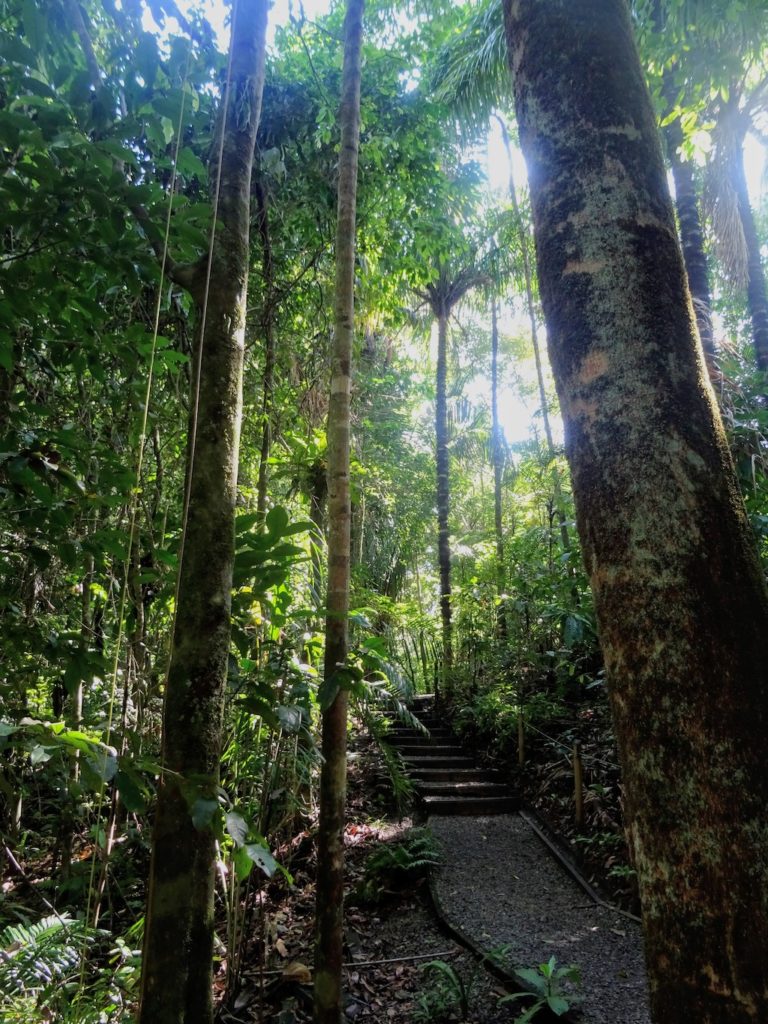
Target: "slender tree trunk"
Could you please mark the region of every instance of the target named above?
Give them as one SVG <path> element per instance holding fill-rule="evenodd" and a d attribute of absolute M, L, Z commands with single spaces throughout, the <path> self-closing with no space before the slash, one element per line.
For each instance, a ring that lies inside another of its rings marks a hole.
<path fill-rule="evenodd" d="M 768 597 L 699 344 L 652 109 L 636 50 L 625 0 L 503 0 L 520 135 L 530 170 L 540 285 L 574 484 L 579 531 L 594 594 L 623 773 L 626 822 L 639 877 L 653 1018 L 657 1024 L 726 1024 L 768 1020 L 768 871 L 765 854 L 768 829 L 768 765 L 764 753 L 768 718 Z"/>
<path fill-rule="evenodd" d="M 676 119 L 665 126 L 664 131 L 667 153 L 675 185 L 675 201 L 684 261 L 699 334 L 710 376 L 714 373 L 715 347 L 711 311 L 711 299 L 707 258 L 704 248 L 704 238 L 699 209 L 698 195 L 691 161 L 683 161 L 679 152 L 684 139 L 680 122 Z M 677 103 L 677 92 L 672 73 L 668 70 L 664 72 L 662 91 L 668 110 L 672 110 Z"/>
<path fill-rule="evenodd" d="M 743 146 L 745 133 L 743 129 L 738 132 L 729 156 L 729 169 L 731 181 L 736 194 L 739 212 L 747 253 L 747 300 L 752 324 L 753 342 L 757 367 L 764 372 L 768 372 L 768 297 L 759 241 L 753 212 L 751 207 L 744 168 Z"/>
<path fill-rule="evenodd" d="M 499 339 L 497 309 L 497 303 L 494 296 L 491 308 L 491 394 L 492 429 L 491 439 L 494 476 L 494 523 L 496 544 L 497 576 L 497 589 L 500 602 L 498 623 L 499 635 L 503 641 L 507 636 L 506 611 L 502 596 L 505 589 L 505 574 L 502 493 L 504 461 L 503 438 L 498 416 L 498 357 Z"/>
<path fill-rule="evenodd" d="M 345 24 L 345 45 L 339 120 L 341 133 L 336 244 L 335 312 L 328 425 L 328 490 L 329 496 L 328 585 L 324 682 L 327 687 L 345 665 L 347 656 L 350 567 L 350 402 L 354 307 L 355 228 L 359 132 L 363 0 L 348 0 Z M 346 770 L 347 689 L 340 677 L 338 691 L 322 717 L 322 763 L 320 786 L 320 813 L 318 830 L 314 1004 L 314 1024 L 340 1024 L 342 1012 L 343 913 L 344 856 L 343 837 L 345 816 Z"/>
<path fill-rule="evenodd" d="M 534 355 L 541 410 L 549 460 L 554 461 L 555 451 L 544 377 L 533 284 L 533 261 L 531 257 L 527 230 L 520 210 L 514 178 L 509 135 L 504 120 L 497 115 L 509 165 L 509 193 L 515 219 L 521 251 L 525 284 L 526 304 L 531 330 L 531 339 Z M 563 551 L 571 551 L 571 545 L 568 527 L 563 507 L 562 488 L 559 470 L 555 464 L 553 482 L 554 495 Z"/>
<path fill-rule="evenodd" d="M 447 408 L 447 332 L 450 307 L 443 301 L 436 309 L 438 329 L 438 345 L 436 379 L 435 429 L 436 439 L 437 504 L 438 526 L 438 552 L 440 591 L 440 607 L 442 624 L 443 674 L 445 681 L 449 678 L 453 663 L 451 589 L 451 558 L 449 534 L 449 515 L 450 495 Z"/>
<path fill-rule="evenodd" d="M 215 860 L 215 833 L 205 822 L 205 813 L 217 800 L 223 707 L 230 638 L 230 615 L 248 268 L 251 170 L 264 81 L 267 1 L 234 5 L 231 60 L 220 124 L 221 160 L 212 156 L 212 171 L 219 174 L 218 223 L 212 257 L 206 315 L 198 334 L 199 388 L 190 403 L 190 433 L 197 436 L 190 449 L 188 513 L 163 724 L 164 772 L 158 794 L 150 872 L 139 1021 L 143 1024 L 209 1024 L 212 1020 L 213 893 Z M 206 300 L 204 266 L 193 294 L 199 310 Z"/>
<path fill-rule="evenodd" d="M 261 182 L 257 181 L 254 185 L 254 191 L 257 202 L 257 223 L 262 249 L 262 269 L 264 281 L 263 333 L 264 339 L 264 366 L 262 378 L 262 436 L 257 485 L 257 511 L 262 522 L 266 515 L 268 468 L 272 437 L 272 414 L 274 399 L 274 380 L 276 349 L 274 331 L 274 266 L 269 225 L 269 217 L 266 193 Z"/>
<path fill-rule="evenodd" d="M 328 492 L 328 481 L 327 466 L 324 461 L 318 459 L 310 468 L 309 478 L 310 490 L 309 494 L 310 502 L 310 520 L 315 528 L 315 533 L 312 539 L 311 558 L 311 590 L 314 607 L 319 607 L 322 599 L 322 564 L 324 541 L 326 534 L 326 508 Z"/>

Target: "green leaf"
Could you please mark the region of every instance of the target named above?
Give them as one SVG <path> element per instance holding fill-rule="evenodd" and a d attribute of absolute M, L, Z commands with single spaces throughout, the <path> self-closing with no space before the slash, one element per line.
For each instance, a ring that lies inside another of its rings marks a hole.
<path fill-rule="evenodd" d="M 249 831 L 247 823 L 243 817 L 238 813 L 234 811 L 228 811 L 225 816 L 226 831 L 231 837 L 237 847 L 242 847 L 245 843 Z"/>
<path fill-rule="evenodd" d="M 300 729 L 302 724 L 302 712 L 301 708 L 295 705 L 282 705 L 277 708 L 277 716 L 283 731 L 289 734 L 297 733 Z"/>
<path fill-rule="evenodd" d="M 568 1011 L 570 1004 L 566 999 L 560 996 L 553 995 L 547 998 L 547 1004 L 552 1011 L 558 1016 L 560 1016 Z"/>
<path fill-rule="evenodd" d="M 196 829 L 202 831 L 211 827 L 215 816 L 219 810 L 219 804 L 217 800 L 211 798 L 199 797 L 194 802 L 190 810 L 191 819 Z"/>
<path fill-rule="evenodd" d="M 323 679 L 319 686 L 317 695 L 319 706 L 321 711 L 327 711 L 333 704 L 341 688 L 341 680 L 338 673 L 333 673 L 330 677 Z"/>
<path fill-rule="evenodd" d="M 274 535 L 284 536 L 289 525 L 290 519 L 287 510 L 281 506 L 276 506 L 270 509 L 266 516 L 266 526 L 270 533 Z"/>
<path fill-rule="evenodd" d="M 146 809 L 146 791 L 137 774 L 124 765 L 115 775 L 115 783 L 120 795 L 123 804 L 130 813 L 143 813 Z"/>
<path fill-rule="evenodd" d="M 45 763 L 51 759 L 52 755 L 52 751 L 42 745 L 38 744 L 31 749 L 30 756 L 30 764 L 35 765 Z"/>
<path fill-rule="evenodd" d="M 515 972 L 518 977 L 529 986 L 529 991 L 545 996 L 547 991 L 545 979 L 539 971 L 531 968 L 518 968 Z"/>
<path fill-rule="evenodd" d="M 248 843 L 242 847 L 250 861 L 262 871 L 266 877 L 271 877 L 278 868 L 277 862 L 266 847 L 257 843 Z"/>

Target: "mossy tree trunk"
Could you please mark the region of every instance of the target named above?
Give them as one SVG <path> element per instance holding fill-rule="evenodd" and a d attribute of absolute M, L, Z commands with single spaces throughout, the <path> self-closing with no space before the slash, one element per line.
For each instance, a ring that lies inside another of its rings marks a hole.
<path fill-rule="evenodd" d="M 219 175 L 218 222 L 207 288 L 207 263 L 196 268 L 191 289 L 197 308 L 196 358 L 199 366 L 199 388 L 192 387 L 188 468 L 188 512 L 163 724 L 163 776 L 158 794 L 150 874 L 139 1021 L 143 1024 L 210 1024 L 212 1020 L 213 901 L 215 850 L 214 832 L 204 821 L 216 807 L 225 685 L 230 641 L 230 614 L 248 268 L 251 170 L 263 88 L 267 1 L 256 0 L 235 6 L 231 63 L 211 166 L 212 176 Z"/>
<path fill-rule="evenodd" d="M 316 935 L 314 990 L 314 1024 L 340 1024 L 342 1013 L 343 915 L 344 857 L 343 836 L 345 817 L 346 775 L 347 690 L 342 672 L 347 659 L 350 570 L 350 403 L 354 315 L 355 230 L 359 134 L 363 0 L 348 0 L 345 22 L 345 44 L 339 121 L 341 138 L 340 146 L 336 243 L 335 307 L 328 428 L 328 583 L 324 687 L 327 694 L 322 719 L 322 763 L 320 786 L 320 811 L 317 844 Z"/>
<path fill-rule="evenodd" d="M 529 165 L 541 292 L 573 479 L 578 525 L 594 595 L 623 773 L 626 823 L 640 884 L 653 1020 L 660 1024 L 720 1024 L 768 1020 L 768 763 L 764 754 L 768 713 L 768 596 L 701 352 L 667 186 L 655 120 L 634 43 L 626 0 L 504 0 L 507 36 L 522 146 Z"/>

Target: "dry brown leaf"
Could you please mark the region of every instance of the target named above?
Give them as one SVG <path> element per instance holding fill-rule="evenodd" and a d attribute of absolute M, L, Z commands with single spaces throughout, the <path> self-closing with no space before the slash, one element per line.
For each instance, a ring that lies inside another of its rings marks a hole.
<path fill-rule="evenodd" d="M 306 965 L 298 961 L 294 961 L 286 965 L 282 973 L 283 979 L 287 980 L 294 981 L 300 984 L 310 984 L 312 980 L 311 971 Z"/>

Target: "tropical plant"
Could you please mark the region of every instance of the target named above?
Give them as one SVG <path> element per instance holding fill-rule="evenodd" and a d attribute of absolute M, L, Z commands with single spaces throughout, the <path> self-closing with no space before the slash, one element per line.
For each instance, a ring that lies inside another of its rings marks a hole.
<path fill-rule="evenodd" d="M 545 1008 L 558 1016 L 562 1016 L 578 1003 L 579 997 L 574 993 L 573 988 L 580 986 L 582 981 L 580 968 L 576 965 L 562 966 L 558 967 L 554 955 L 549 961 L 532 968 L 519 967 L 515 969 L 516 979 L 526 986 L 526 991 L 514 993 L 503 997 L 499 1000 L 500 1005 L 523 999 L 533 997 L 535 1001 L 516 1018 L 516 1024 L 527 1024 Z"/>

